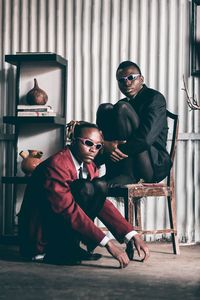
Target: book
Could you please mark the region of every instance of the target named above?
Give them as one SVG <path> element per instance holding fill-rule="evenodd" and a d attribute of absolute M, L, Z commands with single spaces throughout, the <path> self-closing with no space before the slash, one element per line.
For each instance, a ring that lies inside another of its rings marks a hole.
<path fill-rule="evenodd" d="M 18 111 L 17 116 L 23 116 L 21 117 L 25 116 L 23 117 L 28 116 L 45 116 L 43 117 L 48 116 L 57 116 L 56 112 L 50 111 L 51 112 L 45 111 L 44 112 L 38 111 Z"/>
<path fill-rule="evenodd" d="M 17 105 L 17 110 L 20 111 L 46 111 L 51 112 L 49 111 L 53 112 L 53 110 L 51 106 L 47 105 Z"/>
<path fill-rule="evenodd" d="M 34 109 L 19 109 L 16 111 L 21 112 L 53 112 L 53 110 L 52 109 L 42 108 L 38 108 Z"/>

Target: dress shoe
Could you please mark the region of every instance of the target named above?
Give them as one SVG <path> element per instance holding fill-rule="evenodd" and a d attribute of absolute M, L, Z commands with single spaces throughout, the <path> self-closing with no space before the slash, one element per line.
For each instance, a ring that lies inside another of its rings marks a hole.
<path fill-rule="evenodd" d="M 134 241 L 131 239 L 127 244 L 126 248 L 125 252 L 126 250 L 127 255 L 130 260 L 133 260 L 134 256 Z"/>
<path fill-rule="evenodd" d="M 108 189 L 120 188 L 124 188 L 125 186 L 125 184 L 112 183 L 108 183 L 108 185 L 107 183 Z"/>
<path fill-rule="evenodd" d="M 74 250 L 73 254 L 69 254 L 62 256 L 58 254 L 46 254 L 44 257 L 43 261 L 44 263 L 60 265 L 80 265 L 83 260 L 91 261 L 95 261 L 101 258 L 102 256 L 101 254 L 97 253 L 92 253 L 85 250 L 80 247 L 76 247 Z"/>
<path fill-rule="evenodd" d="M 94 261 L 99 260 L 102 256 L 101 254 L 97 253 L 92 253 L 83 249 L 84 248 L 79 247 L 75 255 L 77 258 L 78 259 L 82 261 L 83 260 Z"/>
<path fill-rule="evenodd" d="M 46 254 L 43 259 L 43 263 L 57 265 L 70 265 L 68 266 L 76 265 L 80 265 L 81 263 L 81 261 L 72 257 L 62 257 L 54 256 Z"/>

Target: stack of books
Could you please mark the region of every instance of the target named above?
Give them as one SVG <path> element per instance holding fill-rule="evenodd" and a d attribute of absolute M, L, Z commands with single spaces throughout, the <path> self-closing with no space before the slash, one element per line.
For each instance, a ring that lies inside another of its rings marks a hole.
<path fill-rule="evenodd" d="M 41 116 L 43 117 L 48 116 L 55 116 L 57 115 L 53 110 L 51 106 L 43 105 L 17 105 L 17 116 L 34 116 L 32 117 Z"/>

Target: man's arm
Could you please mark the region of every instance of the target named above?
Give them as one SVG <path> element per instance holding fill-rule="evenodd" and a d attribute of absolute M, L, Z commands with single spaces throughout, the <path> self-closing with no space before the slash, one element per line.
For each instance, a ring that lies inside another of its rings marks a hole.
<path fill-rule="evenodd" d="M 159 93 L 157 93 L 150 99 L 145 104 L 140 114 L 140 124 L 137 130 L 134 131 L 132 135 L 127 142 L 126 145 L 122 145 L 120 148 L 123 153 L 123 151 L 128 155 L 133 155 L 144 151 L 149 150 L 150 146 L 154 144 L 158 138 L 164 127 L 166 123 L 166 103 L 165 99 L 163 95 Z"/>
<path fill-rule="evenodd" d="M 119 145 L 121 145 L 126 143 L 126 141 L 104 141 L 104 155 L 107 155 L 111 160 L 115 162 L 119 161 L 128 157 L 128 155 L 122 152 L 119 148 L 118 149 Z"/>

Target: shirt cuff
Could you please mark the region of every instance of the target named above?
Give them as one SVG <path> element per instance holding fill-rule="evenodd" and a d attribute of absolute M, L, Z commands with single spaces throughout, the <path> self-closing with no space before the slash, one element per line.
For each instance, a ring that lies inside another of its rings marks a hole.
<path fill-rule="evenodd" d="M 125 235 L 124 242 L 127 243 L 131 240 L 131 238 L 135 236 L 137 233 L 138 235 L 138 232 L 133 230 L 134 231 L 132 231 Z"/>
<path fill-rule="evenodd" d="M 100 246 L 104 247 L 104 245 L 105 247 L 107 243 L 108 243 L 110 239 L 109 239 L 106 235 L 100 243 Z"/>

